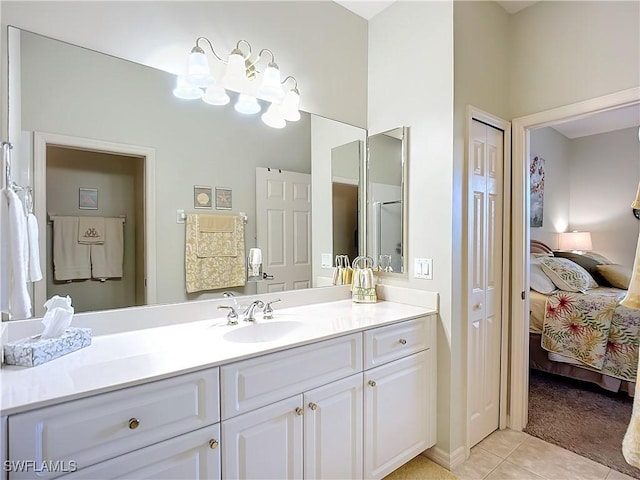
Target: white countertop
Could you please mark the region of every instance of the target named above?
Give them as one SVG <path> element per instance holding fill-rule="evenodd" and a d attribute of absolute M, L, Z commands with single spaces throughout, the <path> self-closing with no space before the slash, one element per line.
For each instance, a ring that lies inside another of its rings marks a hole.
<path fill-rule="evenodd" d="M 347 300 L 275 310 L 273 320 L 264 320 L 258 315 L 258 323 L 297 321 L 302 323 L 285 335 L 273 341 L 244 343 L 225 340 L 224 335 L 234 330 L 256 326 L 240 320 L 237 326 L 227 326 L 225 317 L 100 336 L 95 336 L 90 346 L 36 367 L 24 367 L 6 366 L 0 370 L 0 384 L 1 392 L 0 415 L 12 414 L 146 382 L 232 362 L 309 343 L 421 316 L 436 312 L 432 309 L 387 301 L 370 304 L 360 304 Z"/>

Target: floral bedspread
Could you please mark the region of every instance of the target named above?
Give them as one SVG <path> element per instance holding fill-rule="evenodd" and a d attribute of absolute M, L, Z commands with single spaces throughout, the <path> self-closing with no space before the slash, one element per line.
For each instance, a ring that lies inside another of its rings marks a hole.
<path fill-rule="evenodd" d="M 635 382 L 636 378 L 638 358 L 638 336 L 640 329 L 640 310 L 633 310 L 619 305 L 619 301 L 623 298 L 625 291 L 606 291 L 601 293 L 588 294 L 561 292 L 548 297 L 546 303 L 542 339 L 542 347 L 546 350 L 571 358 L 612 377 Z"/>

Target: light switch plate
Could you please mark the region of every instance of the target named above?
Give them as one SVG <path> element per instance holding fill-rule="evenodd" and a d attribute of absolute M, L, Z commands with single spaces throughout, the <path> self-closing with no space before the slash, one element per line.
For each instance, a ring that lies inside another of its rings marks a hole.
<path fill-rule="evenodd" d="M 414 258 L 414 274 L 415 278 L 428 279 L 433 279 L 433 274 L 432 270 L 433 266 L 433 262 L 431 258 Z"/>
<path fill-rule="evenodd" d="M 321 267 L 324 268 L 332 268 L 332 254 L 328 253 L 324 253 L 322 254 L 321 255 Z"/>
<path fill-rule="evenodd" d="M 181 224 L 181 223 L 185 223 L 185 217 L 186 219 L 185 212 L 183 209 L 177 209 L 176 212 L 176 223 Z"/>

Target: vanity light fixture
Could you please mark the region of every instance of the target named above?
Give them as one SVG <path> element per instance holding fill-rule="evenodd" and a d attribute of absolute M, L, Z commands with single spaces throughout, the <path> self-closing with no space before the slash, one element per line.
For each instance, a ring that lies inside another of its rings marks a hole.
<path fill-rule="evenodd" d="M 280 72 L 272 51 L 268 49 L 262 49 L 256 56 L 252 58 L 252 48 L 247 40 L 239 40 L 226 61 L 216 53 L 210 40 L 205 37 L 198 37 L 190 53 L 186 75 L 178 75 L 174 95 L 179 98 L 190 100 L 199 98 L 211 105 L 227 105 L 231 100 L 226 91 L 232 91 L 239 94 L 233 109 L 244 114 L 255 114 L 263 110 L 258 99 L 271 103 L 261 117 L 265 124 L 274 128 L 284 128 L 287 121 L 298 121 L 300 117 L 299 107 L 300 97 L 297 80 L 290 75 L 281 81 Z M 213 76 L 205 52 L 200 43 L 208 45 L 215 58 L 227 66 L 219 81 Z M 258 63 L 267 64 L 263 71 L 258 70 Z"/>

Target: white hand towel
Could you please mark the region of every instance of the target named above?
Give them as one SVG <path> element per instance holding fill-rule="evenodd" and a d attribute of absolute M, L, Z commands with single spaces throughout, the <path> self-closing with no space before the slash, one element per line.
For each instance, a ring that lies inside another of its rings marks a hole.
<path fill-rule="evenodd" d="M 30 212 L 27 216 L 27 221 L 28 253 L 28 281 L 35 282 L 42 279 L 42 274 L 40 264 L 39 246 L 38 242 L 39 238 L 39 232 L 36 217 Z"/>
<path fill-rule="evenodd" d="M 14 318 L 31 318 L 31 301 L 27 285 L 26 267 L 28 259 L 27 253 L 25 248 L 27 231 L 26 226 L 26 218 L 23 205 L 16 193 L 10 189 L 2 189 L 2 196 L 3 210 L 2 228 L 6 233 L 6 238 L 3 233 L 3 247 L 1 251 L 2 256 L 1 260 L 2 269 L 8 271 L 2 275 L 3 279 L 2 296 L 4 297 L 0 303 L 4 312 L 8 313 Z"/>
<path fill-rule="evenodd" d="M 60 281 L 78 279 L 86 279 L 91 278 L 90 245 L 79 244 L 77 241 L 79 217 L 70 216 L 55 216 L 53 219 L 53 253 L 54 273 L 55 279 Z"/>
<path fill-rule="evenodd" d="M 104 219 L 104 244 L 91 245 L 91 265 L 92 277 L 97 279 L 120 278 L 123 276 L 123 266 L 124 242 L 123 225 L 124 219 L 119 217 L 108 217 Z"/>

